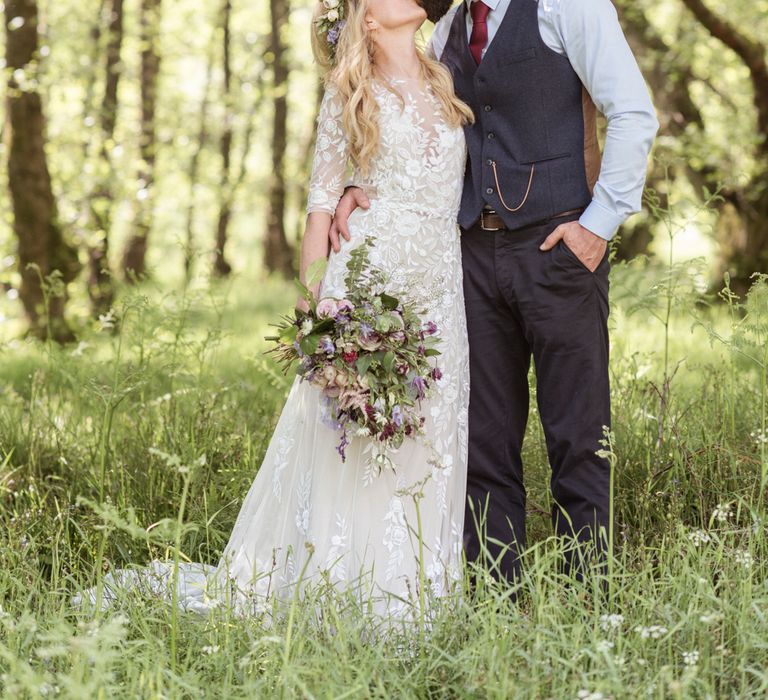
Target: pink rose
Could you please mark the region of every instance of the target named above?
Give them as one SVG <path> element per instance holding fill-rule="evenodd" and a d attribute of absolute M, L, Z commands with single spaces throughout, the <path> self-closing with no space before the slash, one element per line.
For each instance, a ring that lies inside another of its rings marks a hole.
<path fill-rule="evenodd" d="M 319 301 L 316 310 L 318 318 L 324 319 L 327 318 L 333 318 L 338 312 L 338 304 L 336 300 L 331 298 L 326 298 Z"/>

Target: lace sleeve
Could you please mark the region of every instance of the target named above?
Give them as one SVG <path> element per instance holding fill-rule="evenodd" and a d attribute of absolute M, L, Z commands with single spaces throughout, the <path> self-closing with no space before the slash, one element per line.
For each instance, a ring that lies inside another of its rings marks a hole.
<path fill-rule="evenodd" d="M 347 176 L 348 146 L 342 123 L 343 104 L 336 88 L 330 84 L 326 88 L 321 105 L 317 122 L 317 133 L 307 207 L 307 213 L 324 212 L 333 216 L 337 205 L 344 191 L 345 180 Z"/>

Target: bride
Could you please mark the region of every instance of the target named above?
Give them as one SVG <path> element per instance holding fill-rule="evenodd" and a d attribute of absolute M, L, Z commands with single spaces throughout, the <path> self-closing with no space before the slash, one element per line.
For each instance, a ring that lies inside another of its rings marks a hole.
<path fill-rule="evenodd" d="M 326 418 L 319 390 L 296 376 L 259 470 L 243 502 L 229 540 L 217 566 L 183 562 L 174 577 L 172 562 L 155 560 L 142 569 L 121 569 L 105 577 L 102 605 L 109 605 L 118 587 L 146 586 L 152 594 L 169 597 L 175 580 L 179 606 L 202 613 L 225 602 L 241 615 L 259 615 L 273 600 L 290 597 L 314 583 L 330 581 L 336 588 L 351 590 L 378 613 L 402 618 L 414 615 L 420 597 L 444 595 L 461 575 L 462 539 L 465 505 L 469 371 L 457 216 L 466 157 L 463 125 L 474 119 L 469 108 L 455 97 L 449 72 L 417 49 L 416 34 L 428 15 L 416 0 L 317 0 L 314 17 L 313 47 L 317 60 L 326 70 L 325 92 L 320 111 L 301 259 L 302 282 L 314 261 L 330 256 L 323 278 L 313 291 L 318 297 L 344 298 L 346 265 L 352 249 L 373 236 L 370 261 L 384 272 L 388 292 L 412 303 L 439 327 L 439 364 L 442 374 L 433 395 L 421 404 L 426 421 L 423 436 L 408 439 L 392 456 L 395 467 L 370 478 L 366 468 L 373 446 L 369 437 L 352 437 L 343 462 L 336 448 L 339 436 Z M 350 166 L 372 202 L 368 209 L 356 209 L 349 221 L 351 238 L 338 253 L 328 251 L 328 233 Z M 95 586 L 74 596 L 73 603 L 96 600 Z"/>

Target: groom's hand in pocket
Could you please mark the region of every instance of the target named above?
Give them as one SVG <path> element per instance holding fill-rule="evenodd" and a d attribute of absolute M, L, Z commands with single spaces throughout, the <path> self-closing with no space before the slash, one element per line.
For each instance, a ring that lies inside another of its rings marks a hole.
<path fill-rule="evenodd" d="M 366 209 L 370 207 L 370 202 L 363 189 L 353 186 L 346 189 L 338 204 L 330 227 L 329 236 L 332 247 L 335 252 L 339 252 L 341 247 L 340 240 L 340 234 L 349 242 L 350 236 L 348 225 L 348 220 L 353 211 L 359 207 Z"/>
<path fill-rule="evenodd" d="M 606 240 L 584 227 L 577 221 L 571 221 L 560 225 L 550 233 L 540 246 L 541 250 L 546 251 L 551 250 L 561 238 L 577 257 L 591 272 L 595 271 L 603 258 L 608 244 Z"/>

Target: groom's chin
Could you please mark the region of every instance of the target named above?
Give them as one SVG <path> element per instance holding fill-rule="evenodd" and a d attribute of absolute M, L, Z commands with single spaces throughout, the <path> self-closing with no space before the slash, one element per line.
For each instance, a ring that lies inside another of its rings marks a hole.
<path fill-rule="evenodd" d="M 435 23 L 443 17 L 453 5 L 453 0 L 418 0 L 419 4 L 425 9 L 429 20 Z"/>

